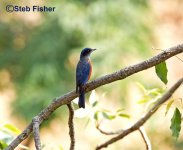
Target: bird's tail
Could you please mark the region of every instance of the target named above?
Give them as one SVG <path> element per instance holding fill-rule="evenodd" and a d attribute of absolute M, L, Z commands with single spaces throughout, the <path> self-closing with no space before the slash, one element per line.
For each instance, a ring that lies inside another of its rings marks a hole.
<path fill-rule="evenodd" d="M 85 108 L 85 93 L 82 87 L 80 87 L 79 90 L 79 103 L 78 101 L 79 108 Z"/>

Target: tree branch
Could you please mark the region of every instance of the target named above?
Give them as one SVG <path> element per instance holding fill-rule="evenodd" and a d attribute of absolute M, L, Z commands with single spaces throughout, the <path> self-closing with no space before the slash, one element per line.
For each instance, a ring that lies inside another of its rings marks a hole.
<path fill-rule="evenodd" d="M 85 91 L 88 92 L 99 87 L 103 85 L 108 84 L 115 81 L 124 79 L 125 78 L 136 73 L 154 66 L 178 54 L 183 52 L 183 44 L 176 46 L 169 49 L 147 60 L 142 62 L 125 68 L 111 74 L 106 75 L 88 83 L 85 87 Z M 70 102 L 79 95 L 74 91 L 72 91 L 62 96 L 55 98 L 50 105 L 41 111 L 37 116 L 39 119 L 40 125 L 46 119 L 58 108 L 63 105 L 70 103 Z M 33 129 L 33 123 L 31 122 L 20 135 L 18 135 L 6 149 L 7 150 L 12 150 L 16 147 L 24 140 L 30 135 Z"/>
<path fill-rule="evenodd" d="M 100 128 L 100 124 L 97 124 L 96 127 L 96 129 L 100 131 L 100 133 L 104 134 L 105 135 L 114 135 L 122 133 L 124 130 L 120 129 L 122 130 L 112 131 L 108 132 L 110 131 L 104 131 L 104 130 Z"/>
<path fill-rule="evenodd" d="M 33 127 L 33 131 L 35 144 L 36 150 L 41 150 L 41 144 L 39 132 L 39 117 L 37 116 L 33 118 L 35 119 L 32 120 Z"/>
<path fill-rule="evenodd" d="M 146 150 L 152 150 L 150 141 L 147 136 L 144 128 L 142 127 L 141 127 L 138 129 L 144 141 L 146 146 Z"/>
<path fill-rule="evenodd" d="M 108 145 L 112 144 L 117 141 L 123 138 L 129 134 L 135 131 L 136 130 L 137 130 L 152 116 L 162 104 L 166 102 L 172 95 L 176 90 L 183 82 L 183 78 L 182 78 L 176 83 L 163 95 L 155 104 L 145 115 L 146 116 L 144 116 L 133 125 L 129 128 L 125 130 L 120 134 L 115 137 L 112 138 L 107 141 L 96 147 L 96 150 L 98 150 L 108 146 Z"/>
<path fill-rule="evenodd" d="M 71 141 L 70 150 L 74 150 L 75 144 L 75 138 L 74 134 L 75 136 L 74 129 L 74 125 L 73 121 L 74 115 L 74 110 L 71 103 L 67 104 L 69 111 L 69 121 L 68 119 L 69 131 L 70 139 Z"/>

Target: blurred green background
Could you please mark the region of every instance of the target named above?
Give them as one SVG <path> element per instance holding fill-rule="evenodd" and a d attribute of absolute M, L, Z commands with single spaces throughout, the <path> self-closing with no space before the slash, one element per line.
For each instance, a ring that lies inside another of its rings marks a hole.
<path fill-rule="evenodd" d="M 14 124 L 23 129 L 21 122 L 25 125 L 30 122 L 32 118 L 50 103 L 53 98 L 75 89 L 75 69 L 81 50 L 85 47 L 97 48 L 97 51 L 92 55 L 93 69 L 92 80 L 103 75 L 116 71 L 124 67 L 143 60 L 152 56 L 153 52 L 152 47 L 160 44 L 154 31 L 157 21 L 156 15 L 153 12 L 153 1 L 139 0 L 128 1 L 118 0 L 114 1 L 108 0 L 66 0 L 59 1 L 55 0 L 43 1 L 26 1 L 21 0 L 13 2 L 13 4 L 26 5 L 32 6 L 33 4 L 51 6 L 56 6 L 55 12 L 47 13 L 8 13 L 4 11 L 0 13 L 0 77 L 1 75 L 0 85 L 1 91 L 13 90 L 15 93 L 10 104 L 10 113 L 14 120 L 20 120 L 19 124 Z M 129 103 L 131 96 L 129 94 L 133 95 L 137 94 L 133 90 L 134 82 L 138 81 L 148 88 L 163 86 L 157 78 L 155 83 L 154 75 L 150 71 L 146 77 L 143 73 L 129 78 L 121 82 L 113 83 L 97 89 L 99 96 L 106 92 L 108 99 L 112 101 L 107 103 L 105 108 L 108 108 L 108 105 L 112 105 L 116 108 L 134 107 Z M 171 134 L 165 132 L 162 137 L 150 132 L 151 139 L 158 138 L 163 138 L 162 147 L 157 147 L 158 143 L 152 142 L 156 150 L 164 148 L 166 144 L 173 150 L 178 150 L 183 148 L 183 143 L 176 145 L 171 138 Z M 62 107 L 51 116 L 60 124 L 64 124 L 67 128 L 66 120 L 68 115 L 66 107 Z M 1 2 L 3 8 L 11 2 L 7 0 L 6 2 Z M 136 149 L 131 143 L 131 146 L 127 146 L 126 150 Z M 51 118 L 45 125 L 52 127 Z M 93 147 L 99 143 L 92 141 Z M 2 78 L 9 77 L 7 82 Z M 78 124 L 82 124 L 81 119 Z M 157 126 L 151 128 L 155 130 Z M 61 141 L 60 145 L 65 145 Z M 120 144 L 116 147 L 120 148 Z M 89 145 L 90 141 L 86 143 Z M 84 128 L 83 126 L 78 128 Z M 143 143 L 140 145 L 143 147 Z"/>
<path fill-rule="evenodd" d="M 1 69 L 6 69 L 10 74 L 12 82 L 14 83 L 17 94 L 17 100 L 14 104 L 14 110 L 28 121 L 43 108 L 49 104 L 51 99 L 75 88 L 75 69 L 81 50 L 85 47 L 93 47 L 99 49 L 92 57 L 94 68 L 94 78 L 121 68 L 129 63 L 123 59 L 130 55 L 137 57 L 143 57 L 149 53 L 151 35 L 150 24 L 143 14 L 149 14 L 147 1 L 138 1 L 128 2 L 114 1 L 62 1 L 61 3 L 55 2 L 54 4 L 50 3 L 47 4 L 57 6 L 57 10 L 55 13 L 41 14 L 41 20 L 39 25 L 32 26 L 19 18 L 13 18 L 6 23 L 2 21 L 0 25 L 1 55 L 0 65 Z M 33 107 L 35 111 L 31 111 Z"/>

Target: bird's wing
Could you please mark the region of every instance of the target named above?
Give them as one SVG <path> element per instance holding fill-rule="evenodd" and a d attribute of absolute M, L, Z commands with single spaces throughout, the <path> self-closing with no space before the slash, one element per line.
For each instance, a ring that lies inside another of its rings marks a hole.
<path fill-rule="evenodd" d="M 76 83 L 78 86 L 83 85 L 88 81 L 91 70 L 91 67 L 89 62 L 87 61 L 81 62 L 83 61 L 79 61 L 78 66 L 77 64 L 76 75 Z"/>

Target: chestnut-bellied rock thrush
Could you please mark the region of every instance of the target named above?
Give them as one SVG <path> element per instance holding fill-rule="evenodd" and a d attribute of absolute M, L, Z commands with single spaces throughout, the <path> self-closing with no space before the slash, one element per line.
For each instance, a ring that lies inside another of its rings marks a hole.
<path fill-rule="evenodd" d="M 83 86 L 85 85 L 90 78 L 92 71 L 92 67 L 90 59 L 90 54 L 95 50 L 97 49 L 88 48 L 84 48 L 81 52 L 80 57 L 80 59 L 77 65 L 76 72 L 76 90 L 77 94 L 79 91 L 79 100 L 78 102 L 79 108 L 85 108 L 85 94 Z"/>

